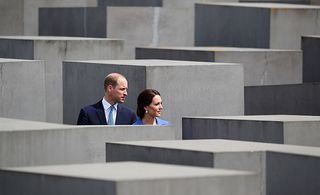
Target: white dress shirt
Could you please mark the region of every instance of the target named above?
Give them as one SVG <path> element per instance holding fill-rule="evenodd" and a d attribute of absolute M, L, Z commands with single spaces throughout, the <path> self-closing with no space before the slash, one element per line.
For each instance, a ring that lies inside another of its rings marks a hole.
<path fill-rule="evenodd" d="M 110 111 L 109 107 L 111 106 L 110 102 L 109 104 L 103 97 L 102 102 L 103 106 L 106 119 L 106 120 L 108 124 L 108 116 Z M 117 107 L 118 103 L 114 104 L 116 105 L 113 105 L 114 106 L 114 110 L 112 114 L 113 114 L 114 123 L 115 123 L 117 114 Z"/>

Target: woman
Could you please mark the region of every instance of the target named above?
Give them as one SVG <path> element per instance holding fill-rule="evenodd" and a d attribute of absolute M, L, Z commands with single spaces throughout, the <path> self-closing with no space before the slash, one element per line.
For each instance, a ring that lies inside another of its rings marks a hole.
<path fill-rule="evenodd" d="M 151 89 L 146 89 L 140 93 L 137 99 L 137 114 L 139 118 L 133 125 L 169 125 L 171 124 L 167 121 L 160 119 L 161 112 L 163 108 L 162 104 L 162 100 L 160 94 L 157 90 Z"/>

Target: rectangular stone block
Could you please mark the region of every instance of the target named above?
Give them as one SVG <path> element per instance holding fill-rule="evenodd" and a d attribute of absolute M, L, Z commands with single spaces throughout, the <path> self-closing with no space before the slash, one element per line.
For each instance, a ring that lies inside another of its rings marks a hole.
<path fill-rule="evenodd" d="M 196 194 L 203 195 L 210 194 L 231 195 L 235 194 L 242 195 L 252 195 L 259 194 L 259 181 L 257 175 L 252 172 L 202 168 L 198 167 L 167 165 L 151 163 L 131 162 L 118 162 L 120 163 L 82 164 L 51 166 L 11 168 L 6 168 L 0 169 L 0 194 L 6 194 L 17 195 L 22 193 L 26 195 L 58 194 L 63 195 L 75 194 L 82 195 L 92 194 L 93 195 L 124 195 L 128 194 L 133 195 L 146 195 L 150 194 L 159 195 L 167 194 L 182 195 L 192 195 Z"/>
<path fill-rule="evenodd" d="M 45 66 L 43 61 L 27 60 L 8 59 L 0 58 L 0 117 L 4 117 L 24 119 L 40 121 L 46 121 L 45 90 Z M 0 124 L 1 127 L 4 124 Z"/>
<path fill-rule="evenodd" d="M 39 8 L 44 7 L 84 7 L 97 6 L 97 0 L 9 0 L 0 0 L 0 23 L 1 27 L 0 31 L 0 35 L 30 35 L 35 36 L 39 35 L 39 27 L 38 29 L 39 24 L 38 19 L 39 21 Z"/>
<path fill-rule="evenodd" d="M 68 37 L 54 37 L 38 36 L 34 37 L 30 36 L 9 36 L 7 37 L 0 37 L 0 57 L 22 59 L 41 60 L 45 60 L 45 80 L 46 96 L 45 94 L 46 102 L 46 121 L 53 122 L 62 123 L 63 115 L 62 108 L 63 110 L 62 93 L 62 60 L 75 59 L 83 60 L 90 59 L 120 59 L 123 54 L 123 40 L 115 39 L 82 38 Z"/>
<path fill-rule="evenodd" d="M 313 146 L 320 147 L 319 138 L 320 140 L 320 117 L 316 116 L 283 115 L 248 115 L 246 116 L 228 116 L 206 117 L 184 117 L 182 121 L 183 139 L 226 139 L 250 141 L 264 142 L 286 144 Z"/>
<path fill-rule="evenodd" d="M 125 40 L 126 48 L 126 59 L 134 59 L 134 51 L 137 46 L 194 46 L 194 5 L 198 0 L 189 0 L 185 1 L 177 0 L 162 0 L 162 7 L 154 6 L 156 7 L 108 6 L 107 9 L 107 36 L 110 38 L 120 38 Z M 217 2 L 221 0 L 202 0 L 202 2 Z M 223 0 L 226 2 L 238 2 L 238 0 Z M 156 1 L 153 0 L 149 3 Z"/>
<path fill-rule="evenodd" d="M 176 138 L 175 129 L 170 126 L 120 126 L 75 126 L 49 123 L 28 121 L 5 118 L 0 118 L 0 167 L 28 166 L 62 164 L 105 162 L 105 142 L 109 141 L 158 140 L 171 140 Z"/>
<path fill-rule="evenodd" d="M 239 0 L 239 2 L 250 2 L 265 3 L 283 3 L 298 4 L 311 4 L 312 0 Z"/>
<path fill-rule="evenodd" d="M 302 43 L 301 41 L 302 46 L 301 46 L 303 53 L 303 82 L 319 82 L 320 80 L 320 68 L 318 64 L 320 57 L 319 58 L 320 50 L 320 36 L 302 36 Z"/>
<path fill-rule="evenodd" d="M 244 82 L 245 86 L 269 85 L 302 83 L 302 52 L 299 50 L 287 50 L 265 49 L 241 48 L 217 47 L 138 47 L 136 50 L 136 59 L 156 59 L 179 60 L 201 61 L 218 62 L 231 62 L 243 64 L 244 70 Z"/>
<path fill-rule="evenodd" d="M 80 8 L 39 8 L 39 36 L 64 36 L 85 37 L 89 37 L 106 38 L 106 7 L 84 7 Z"/>
<path fill-rule="evenodd" d="M 320 6 L 268 3 L 212 3 L 210 4 L 196 4 L 195 13 L 195 46 L 218 46 L 241 47 L 267 48 L 282 49 L 301 49 L 301 36 L 305 34 L 320 34 L 320 24 L 318 24 L 318 17 L 320 10 Z"/>
<path fill-rule="evenodd" d="M 172 122 L 176 126 L 179 134 L 179 138 L 181 138 L 181 126 L 182 116 L 187 115 L 219 115 L 223 114 L 232 115 L 236 113 L 243 114 L 243 70 L 240 64 L 180 61 L 160 60 L 109 60 L 107 61 L 72 61 L 64 62 L 63 70 L 64 74 L 63 80 L 64 88 L 63 92 L 64 98 L 64 122 L 74 124 L 82 107 L 99 101 L 103 95 L 103 81 L 105 76 L 112 72 L 118 72 L 126 76 L 129 86 L 128 95 L 126 98 L 126 105 L 134 110 L 136 109 L 137 99 L 139 93 L 146 88 L 152 88 L 156 89 L 161 93 L 164 109 L 161 117 Z"/>
<path fill-rule="evenodd" d="M 98 6 L 138 6 L 140 7 L 145 6 L 150 7 L 161 7 L 162 5 L 162 1 L 164 0 L 98 0 Z"/>
<path fill-rule="evenodd" d="M 106 144 L 106 158 L 107 162 L 120 161 L 137 161 L 163 163 L 207 167 L 241 170 L 254 171 L 258 173 L 262 182 L 260 192 L 263 195 L 302 194 L 316 194 L 320 193 L 320 187 L 318 184 L 320 177 L 318 173 L 320 170 L 320 147 L 310 147 L 289 145 L 258 143 L 260 142 L 251 142 L 224 140 L 174 140 L 172 141 L 152 141 L 130 142 L 115 142 Z"/>
<path fill-rule="evenodd" d="M 320 115 L 320 102 L 318 101 L 320 98 L 320 83 L 305 83 L 301 84 L 284 85 L 264 86 L 251 86 L 245 87 L 245 114 L 248 115 L 285 114 L 296 115 Z"/>

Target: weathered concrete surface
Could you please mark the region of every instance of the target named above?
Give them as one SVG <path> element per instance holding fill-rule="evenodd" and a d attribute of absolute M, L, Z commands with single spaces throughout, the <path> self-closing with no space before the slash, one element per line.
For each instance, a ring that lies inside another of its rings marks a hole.
<path fill-rule="evenodd" d="M 320 117 L 316 116 L 285 115 L 284 115 L 249 115 L 245 116 L 228 116 L 206 117 L 183 117 L 183 139 L 227 139 L 238 140 L 253 141 L 274 143 L 287 144 L 310 146 L 315 146 L 320 147 L 319 138 L 320 140 Z"/>
<path fill-rule="evenodd" d="M 154 141 L 106 143 L 106 154 L 107 162 L 116 161 L 138 161 L 188 165 L 206 167 L 223 168 L 254 171 L 259 173 L 262 183 L 261 188 L 261 195 L 302 194 L 316 194 L 320 193 L 319 181 L 320 177 L 318 173 L 320 170 L 320 147 L 311 147 L 251 142 L 223 140 L 176 140 L 174 141 Z"/>
<path fill-rule="evenodd" d="M 319 6 L 289 4 L 266 3 L 210 3 L 205 4 L 196 4 L 195 23 L 195 46 L 219 46 L 242 47 L 285 49 L 301 49 L 301 36 L 307 34 L 320 34 L 320 29 L 319 16 L 320 10 Z"/>
<path fill-rule="evenodd" d="M 110 195 L 146 195 L 150 194 L 159 195 L 167 194 L 184 195 L 192 195 L 196 194 L 203 195 L 211 194 L 230 195 L 236 194 L 241 195 L 254 195 L 259 194 L 259 188 L 260 184 L 257 175 L 251 172 L 243 171 L 201 168 L 197 167 L 169 165 L 151 163 L 131 162 L 118 162 L 120 163 L 88 164 L 78 164 L 70 165 L 50 166 L 11 168 L 0 169 L 0 194 L 6 194 L 17 195 L 22 193 L 28 195 L 53 194 L 70 195 L 68 194 L 88 195 L 86 194 L 99 195 L 103 194 Z"/>
<path fill-rule="evenodd" d="M 103 95 L 103 81 L 106 74 L 113 72 L 118 72 L 126 76 L 129 84 L 129 91 L 126 100 L 126 104 L 135 111 L 136 105 L 136 100 L 139 93 L 146 88 L 152 88 L 156 89 L 161 93 L 164 109 L 161 117 L 172 122 L 176 127 L 181 139 L 181 126 L 182 116 L 187 115 L 215 115 L 238 115 L 243 115 L 243 70 L 240 64 L 181 61 L 159 60 L 109 60 L 107 61 L 69 61 L 64 63 L 64 97 L 64 103 L 64 110 L 65 122 L 75 123 L 81 107 L 99 101 Z M 95 78 L 91 77 L 95 74 Z M 86 81 L 90 78 L 90 82 Z M 73 103 L 69 103 L 72 99 Z"/>
<path fill-rule="evenodd" d="M 305 83 L 301 84 L 284 85 L 264 86 L 251 86 L 245 87 L 245 115 L 255 115 L 278 114 L 303 115 L 320 115 L 320 102 L 318 101 L 320 98 L 320 83 Z"/>
<path fill-rule="evenodd" d="M 46 121 L 51 122 L 62 123 L 63 116 L 62 85 L 62 61 L 70 59 L 77 59 L 81 60 L 94 59 L 120 59 L 123 55 L 123 40 L 115 39 L 80 38 L 72 37 L 61 37 L 31 36 L 7 36 L 3 37 L 0 37 L 0 57 L 10 58 L 38 60 L 45 60 L 45 80 L 46 96 L 45 94 L 46 102 Z"/>
<path fill-rule="evenodd" d="M 319 82 L 320 80 L 320 68 L 318 64 L 320 57 L 320 36 L 302 36 L 301 49 L 302 47 L 303 53 L 303 82 Z"/>
<path fill-rule="evenodd" d="M 201 61 L 218 62 L 231 62 L 243 64 L 244 70 L 244 82 L 245 86 L 269 85 L 302 83 L 302 50 L 288 50 L 266 49 L 242 48 L 216 47 L 138 47 L 136 50 L 136 59 L 156 59 L 179 60 Z"/>
<path fill-rule="evenodd" d="M 0 58 L 0 117 L 4 117 L 24 119 L 40 121 L 46 121 L 46 108 L 45 103 L 46 99 L 45 80 L 45 66 L 43 61 L 27 60 L 8 59 Z M 1 127 L 4 124 L 0 124 Z"/>
<path fill-rule="evenodd" d="M 175 129 L 170 126 L 118 126 L 76 126 L 19 120 L 4 118 L 0 118 L 0 167 L 48 165 L 59 164 L 84 163 L 105 162 L 105 141 L 152 140 L 171 140 L 176 138 Z"/>
<path fill-rule="evenodd" d="M 0 24 L 1 26 L 0 31 L 0 35 L 28 35 L 37 36 L 39 31 L 38 27 L 39 27 L 38 23 L 39 15 L 39 8 L 44 7 L 84 7 L 97 6 L 97 0 L 0 0 Z"/>

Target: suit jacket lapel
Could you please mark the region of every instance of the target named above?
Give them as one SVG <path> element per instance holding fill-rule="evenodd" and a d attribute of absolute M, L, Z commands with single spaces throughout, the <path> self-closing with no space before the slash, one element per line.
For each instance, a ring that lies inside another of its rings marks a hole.
<path fill-rule="evenodd" d="M 96 104 L 96 112 L 98 117 L 101 124 L 102 125 L 107 125 L 106 118 L 104 110 L 102 103 L 102 100 L 100 101 Z"/>

